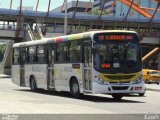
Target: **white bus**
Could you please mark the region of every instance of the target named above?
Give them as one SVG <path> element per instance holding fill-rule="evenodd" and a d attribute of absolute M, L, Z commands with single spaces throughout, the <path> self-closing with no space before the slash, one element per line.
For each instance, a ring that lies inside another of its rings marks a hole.
<path fill-rule="evenodd" d="M 145 92 L 145 88 L 144 83 L 142 76 L 142 72 L 141 49 L 139 39 L 137 33 L 132 31 L 118 30 L 107 30 L 103 31 L 94 31 L 76 34 L 63 36 L 52 38 L 45 38 L 44 40 L 40 40 L 27 42 L 17 43 L 13 45 L 13 54 L 12 75 L 12 79 L 13 83 L 21 86 L 30 87 L 33 92 L 39 88 L 47 90 L 54 90 L 67 91 L 71 92 L 74 97 L 78 97 L 81 93 L 98 94 L 103 93 L 110 94 L 115 99 L 121 99 L 124 94 L 138 94 L 141 96 L 143 96 Z"/>

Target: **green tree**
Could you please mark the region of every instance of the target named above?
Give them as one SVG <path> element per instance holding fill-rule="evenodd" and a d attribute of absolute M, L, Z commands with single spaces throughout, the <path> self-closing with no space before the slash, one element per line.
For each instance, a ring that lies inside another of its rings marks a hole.
<path fill-rule="evenodd" d="M 102 10 L 96 9 L 89 11 L 88 14 L 95 15 L 100 15 L 101 11 Z M 109 11 L 107 10 L 103 10 L 102 15 L 109 15 Z"/>
<path fill-rule="evenodd" d="M 0 61 L 2 61 L 5 50 L 6 49 L 6 45 L 4 44 L 0 44 Z"/>

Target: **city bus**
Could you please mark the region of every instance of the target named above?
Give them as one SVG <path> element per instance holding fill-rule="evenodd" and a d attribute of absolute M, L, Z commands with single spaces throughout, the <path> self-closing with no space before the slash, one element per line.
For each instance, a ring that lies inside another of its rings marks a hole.
<path fill-rule="evenodd" d="M 111 95 L 115 99 L 121 99 L 124 95 L 129 94 L 137 94 L 141 96 L 145 95 L 145 90 L 144 81 L 142 77 L 142 70 L 141 49 L 138 35 L 135 31 L 117 30 L 102 30 L 100 31 L 93 31 L 63 36 L 51 38 L 45 38 L 42 40 L 31 41 L 27 42 L 17 43 L 13 45 L 12 76 L 12 82 L 20 86 L 30 87 L 32 91 L 36 91 L 37 89 L 65 91 L 71 92 L 74 97 L 78 97 L 82 94 L 107 94 Z"/>

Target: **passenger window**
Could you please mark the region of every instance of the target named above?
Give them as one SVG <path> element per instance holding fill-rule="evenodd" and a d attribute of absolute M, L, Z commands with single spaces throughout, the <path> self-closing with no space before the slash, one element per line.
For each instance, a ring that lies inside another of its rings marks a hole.
<path fill-rule="evenodd" d="M 29 63 L 37 62 L 36 58 L 37 60 L 36 55 L 36 46 L 33 46 L 29 47 L 29 54 L 28 52 L 29 59 Z"/>
<path fill-rule="evenodd" d="M 81 47 L 80 44 L 81 46 L 80 42 L 76 41 L 72 42 L 71 43 L 69 51 L 70 55 L 69 56 L 71 62 L 75 62 L 80 61 L 80 49 Z"/>
<path fill-rule="evenodd" d="M 14 53 L 13 60 L 13 64 L 20 64 L 20 52 L 19 48 L 16 48 L 15 47 L 14 51 L 13 55 Z"/>
<path fill-rule="evenodd" d="M 46 62 L 45 61 L 45 57 L 44 59 L 45 55 L 45 51 L 43 46 L 38 46 L 37 51 L 37 59 L 36 57 L 37 61 L 37 62 L 42 63 Z"/>

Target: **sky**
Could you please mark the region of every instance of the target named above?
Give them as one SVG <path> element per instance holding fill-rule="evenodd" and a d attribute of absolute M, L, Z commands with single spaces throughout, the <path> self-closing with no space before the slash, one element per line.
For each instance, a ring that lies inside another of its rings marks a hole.
<path fill-rule="evenodd" d="M 48 6 L 49 0 L 39 0 L 39 4 L 38 11 L 46 11 L 48 10 Z M 36 8 L 37 0 L 22 0 L 22 5 L 25 6 L 30 6 L 34 7 L 34 11 Z M 50 9 L 51 10 L 61 5 L 62 5 L 64 0 L 51 0 L 51 4 Z M 10 9 L 10 2 L 11 0 L 0 0 L 0 8 L 5 8 Z M 17 9 L 18 6 L 20 6 L 20 0 L 12 0 L 13 1 L 12 4 L 12 9 Z M 91 0 L 80 0 L 83 1 L 88 1 L 88 2 Z M 74 1 L 72 0 L 67 0 L 70 1 Z"/>

